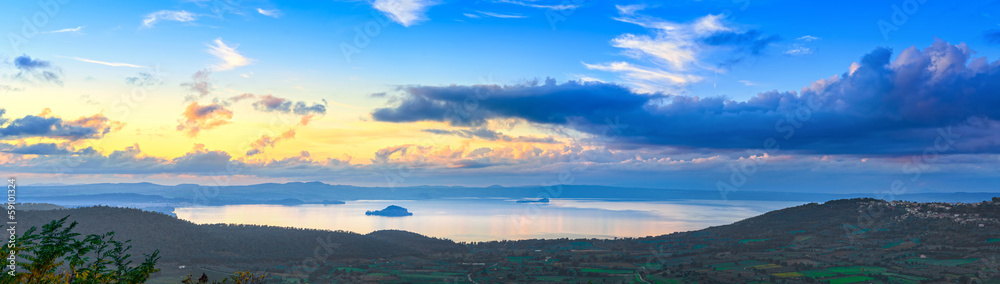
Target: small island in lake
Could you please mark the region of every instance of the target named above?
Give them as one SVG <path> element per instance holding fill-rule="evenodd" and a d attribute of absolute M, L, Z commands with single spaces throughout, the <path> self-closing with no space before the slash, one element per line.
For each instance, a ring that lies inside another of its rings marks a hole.
<path fill-rule="evenodd" d="M 530 200 L 524 199 L 516 201 L 516 203 L 548 203 L 550 199 L 546 198 L 540 198 L 542 199 L 534 200 Z"/>
<path fill-rule="evenodd" d="M 368 211 L 365 214 L 369 216 L 378 216 L 395 217 L 412 216 L 413 214 L 406 209 L 402 207 L 394 205 L 391 205 L 382 210 Z"/>

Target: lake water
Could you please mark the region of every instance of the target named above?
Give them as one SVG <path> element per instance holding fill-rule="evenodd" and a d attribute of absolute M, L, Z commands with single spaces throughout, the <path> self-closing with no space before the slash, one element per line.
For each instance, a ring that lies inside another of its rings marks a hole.
<path fill-rule="evenodd" d="M 774 210 L 799 205 L 805 202 L 694 200 L 651 202 L 569 199 L 554 199 L 549 203 L 517 203 L 512 200 L 496 199 L 434 199 L 430 200 L 360 200 L 338 205 L 237 205 L 176 208 L 175 213 L 179 218 L 201 224 L 224 223 L 250 224 L 351 231 L 363 234 L 378 230 L 395 229 L 459 241 L 513 240 L 536 238 L 601 238 L 650 236 L 701 229 L 711 226 L 727 224 Z M 403 206 L 415 215 L 406 217 L 365 216 L 365 211 L 382 209 L 389 205 Z"/>

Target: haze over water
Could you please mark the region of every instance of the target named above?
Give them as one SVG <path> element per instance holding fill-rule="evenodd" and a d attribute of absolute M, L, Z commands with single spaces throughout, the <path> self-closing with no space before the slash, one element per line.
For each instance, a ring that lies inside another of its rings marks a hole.
<path fill-rule="evenodd" d="M 731 201 L 709 200 L 657 201 L 616 201 L 581 199 L 554 199 L 549 203 L 516 203 L 512 200 L 496 199 L 434 199 L 430 200 L 360 200 L 338 205 L 237 205 L 176 208 L 175 212 L 179 218 L 201 224 L 224 223 L 248 224 L 350 231 L 363 234 L 378 230 L 397 229 L 457 241 L 476 241 L 529 239 L 534 238 L 601 238 L 654 236 L 727 224 L 777 209 L 799 205 L 805 202 L 781 201 Z M 406 217 L 365 216 L 364 211 L 382 209 L 389 205 L 398 205 L 406 208 L 415 215 Z"/>

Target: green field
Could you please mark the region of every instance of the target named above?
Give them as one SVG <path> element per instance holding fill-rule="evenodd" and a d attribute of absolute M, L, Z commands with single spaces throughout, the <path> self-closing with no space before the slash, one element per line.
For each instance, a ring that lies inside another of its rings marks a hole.
<path fill-rule="evenodd" d="M 922 263 L 926 264 L 944 266 L 958 266 L 974 262 L 978 260 L 973 258 L 967 259 L 948 259 L 944 260 L 927 258 L 910 258 L 912 259 L 907 259 L 908 263 L 910 261 L 918 263 Z"/>
<path fill-rule="evenodd" d="M 870 277 L 864 276 L 850 276 L 848 277 L 842 277 L 828 280 L 830 284 L 841 284 L 854 283 L 863 282 L 873 280 L 875 279 Z"/>
<path fill-rule="evenodd" d="M 817 270 L 801 271 L 797 273 L 799 273 L 805 276 L 815 278 L 819 278 L 836 276 L 838 274 L 837 273 L 829 271 L 825 269 L 819 269 Z"/>
<path fill-rule="evenodd" d="M 530 260 L 533 258 L 531 257 L 507 257 L 508 260 L 512 262 L 522 263 L 525 261 Z"/>
<path fill-rule="evenodd" d="M 849 275 L 872 274 L 876 274 L 883 273 L 887 270 L 881 267 L 865 266 L 853 266 L 849 267 L 842 267 L 828 268 L 829 271 L 842 274 Z"/>
<path fill-rule="evenodd" d="M 658 270 L 663 268 L 663 265 L 658 263 L 644 263 L 638 265 L 647 269 L 652 270 Z"/>
<path fill-rule="evenodd" d="M 803 274 L 798 272 L 786 272 L 782 273 L 779 273 L 771 274 L 777 277 L 784 278 L 794 278 L 806 276 L 806 275 Z"/>
<path fill-rule="evenodd" d="M 985 242 L 989 243 L 993 243 L 1000 242 L 1000 238 L 991 238 L 993 239 L 989 239 Z"/>
<path fill-rule="evenodd" d="M 768 240 L 769 239 L 744 239 L 739 241 L 742 244 L 744 244 L 752 242 L 760 242 Z"/>

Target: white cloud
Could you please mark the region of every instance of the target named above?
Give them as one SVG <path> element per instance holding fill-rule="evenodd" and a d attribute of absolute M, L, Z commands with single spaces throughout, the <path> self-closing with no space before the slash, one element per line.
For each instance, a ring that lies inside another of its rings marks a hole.
<path fill-rule="evenodd" d="M 239 45 L 231 47 L 224 43 L 221 38 L 214 40 L 214 45 L 209 45 L 209 53 L 222 60 L 223 62 L 212 66 L 215 71 L 222 71 L 235 69 L 237 67 L 248 65 L 251 63 L 252 59 L 247 58 L 239 53 L 236 49 Z"/>
<path fill-rule="evenodd" d="M 737 81 L 747 86 L 756 86 L 758 85 L 754 82 L 747 80 L 739 80 Z"/>
<path fill-rule="evenodd" d="M 197 15 L 194 14 L 187 11 L 181 10 L 174 11 L 170 10 L 162 10 L 147 15 L 143 21 L 143 27 L 152 28 L 157 22 L 162 21 L 194 22 L 197 18 Z"/>
<path fill-rule="evenodd" d="M 51 31 L 41 32 L 44 33 L 48 34 L 57 33 L 64 33 L 69 32 L 76 33 L 80 33 L 80 31 L 86 26 L 79 26 L 75 28 L 69 28 Z"/>
<path fill-rule="evenodd" d="M 807 35 L 797 38 L 797 40 L 802 41 L 808 42 L 813 41 L 821 39 L 819 38 L 814 36 L 808 35 Z"/>
<path fill-rule="evenodd" d="M 797 45 L 793 45 L 793 47 L 785 51 L 784 50 L 784 54 L 793 56 L 804 55 L 808 55 L 813 53 L 812 49 L 811 49 L 807 47 Z"/>
<path fill-rule="evenodd" d="M 386 14 L 392 20 L 406 27 L 408 27 L 426 19 L 424 14 L 429 7 L 437 4 L 437 2 L 428 0 L 375 0 L 372 3 L 373 8 Z"/>
<path fill-rule="evenodd" d="M 517 1 L 515 0 L 497 0 L 494 2 L 502 3 L 506 3 L 518 5 L 528 7 L 545 9 L 552 10 L 572 10 L 580 7 L 580 5 L 565 4 L 565 2 L 560 2 L 560 4 L 535 4 L 540 1 L 534 0 Z"/>
<path fill-rule="evenodd" d="M 607 64 L 593 64 L 583 63 L 588 69 L 612 72 L 624 73 L 623 77 L 625 81 L 637 88 L 637 91 L 649 93 L 665 90 L 676 90 L 680 86 L 700 81 L 704 78 L 696 75 L 668 71 L 657 68 L 653 68 L 636 65 L 626 62 L 614 62 Z"/>
<path fill-rule="evenodd" d="M 88 59 L 76 57 L 65 57 L 61 56 L 59 57 L 72 59 L 83 62 L 99 64 L 108 66 L 117 67 L 121 67 L 144 68 L 148 67 L 132 64 L 126 63 L 112 62 L 108 62 Z"/>
<path fill-rule="evenodd" d="M 491 12 L 479 11 L 475 11 L 481 14 L 489 17 L 500 18 L 527 18 L 527 16 L 511 14 L 504 14 Z"/>
<path fill-rule="evenodd" d="M 633 4 L 629 5 L 615 5 L 616 9 L 618 10 L 621 15 L 632 15 L 641 10 L 645 9 L 647 5 L 643 4 Z"/>
<path fill-rule="evenodd" d="M 676 23 L 643 16 L 634 16 L 614 18 L 619 21 L 636 24 L 653 30 L 655 36 L 624 34 L 612 40 L 612 45 L 619 48 L 625 49 L 625 54 L 635 58 L 649 57 L 677 71 L 683 71 L 692 65 L 699 65 L 697 56 L 701 49 L 699 39 L 706 37 L 714 33 L 733 30 L 722 22 L 722 15 L 706 15 L 688 24 Z"/>
<path fill-rule="evenodd" d="M 266 10 L 261 8 L 257 8 L 257 12 L 261 14 L 262 15 L 274 18 L 278 18 L 282 15 L 281 11 L 276 9 L 270 10 Z"/>

